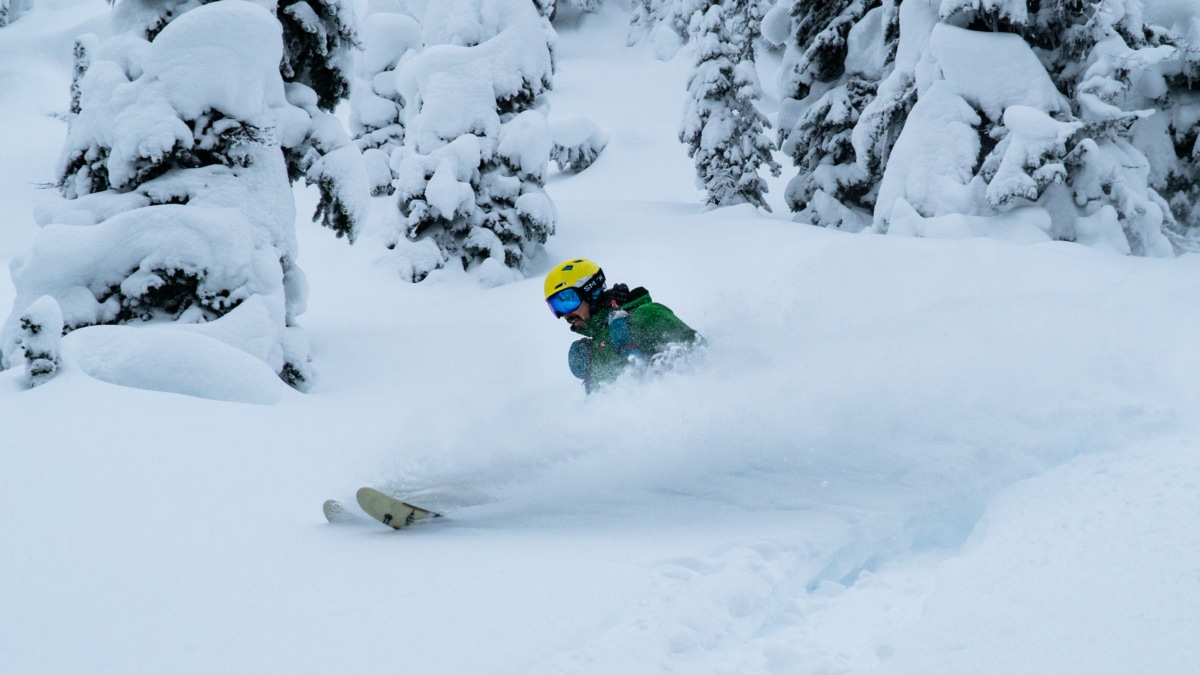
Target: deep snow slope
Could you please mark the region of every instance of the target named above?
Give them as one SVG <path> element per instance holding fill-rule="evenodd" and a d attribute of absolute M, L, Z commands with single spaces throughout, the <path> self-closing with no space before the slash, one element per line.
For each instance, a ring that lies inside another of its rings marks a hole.
<path fill-rule="evenodd" d="M 541 303 L 539 277 L 492 289 L 451 270 L 409 286 L 371 230 L 353 248 L 304 220 L 315 197 L 298 189 L 302 265 L 312 284 L 308 312 L 300 319 L 312 340 L 319 380 L 309 395 L 279 388 L 274 404 L 239 403 L 112 385 L 92 377 L 100 350 L 81 344 L 60 378 L 27 391 L 16 368 L 0 375 L 0 673 L 422 672 L 427 673 L 1193 673 L 1198 671 L 1200 520 L 1200 356 L 1191 339 L 1200 332 L 1200 258 L 1132 260 L 1060 243 L 1035 246 L 851 235 L 818 230 L 743 208 L 704 212 L 675 133 L 688 57 L 657 63 L 646 48 L 625 49 L 622 18 L 611 10 L 562 31 L 552 117 L 589 116 L 613 139 L 597 164 L 581 174 L 550 179 L 561 222 L 540 266 L 578 254 L 596 259 L 612 279 L 643 285 L 708 337 L 710 349 L 678 370 L 585 397 L 565 368 L 569 334 Z M 47 39 L 13 41 L 0 29 L 0 82 L 21 97 L 0 99 L 0 119 L 28 124 L 28 137 L 4 131 L 0 188 L 14 221 L 0 230 L 0 258 L 19 254 L 32 238 L 33 182 L 44 182 L 58 148 L 63 132 L 40 113 L 64 104 L 69 60 L 43 54 L 59 41 L 48 1 L 25 16 Z M 329 526 L 319 512 L 325 498 L 348 500 L 363 483 L 403 493 L 449 513 L 445 521 L 396 533 L 370 523 Z M 161 362 L 150 368 L 160 381 L 192 382 L 194 370 Z M 42 62 L 49 76 L 42 90 L 25 74 Z M 12 302 L 11 282 L 0 274 L 0 307 Z M 243 385 L 268 388 L 254 372 L 240 372 Z"/>

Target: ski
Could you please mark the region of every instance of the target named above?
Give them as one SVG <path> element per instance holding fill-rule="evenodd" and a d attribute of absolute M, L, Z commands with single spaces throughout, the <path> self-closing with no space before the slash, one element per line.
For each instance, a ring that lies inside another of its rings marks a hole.
<path fill-rule="evenodd" d="M 356 493 L 356 500 L 362 511 L 377 521 L 394 529 L 399 530 L 423 520 L 443 517 L 439 513 L 399 500 L 372 488 L 364 487 Z M 350 511 L 340 502 L 330 499 L 323 504 L 323 512 L 328 522 L 337 524 L 357 521 L 361 518 Z"/>
<path fill-rule="evenodd" d="M 329 523 L 336 524 L 351 524 L 360 523 L 365 524 L 369 522 L 365 515 L 353 511 L 349 509 L 341 502 L 335 499 L 325 500 L 323 507 L 323 512 L 326 519 Z"/>

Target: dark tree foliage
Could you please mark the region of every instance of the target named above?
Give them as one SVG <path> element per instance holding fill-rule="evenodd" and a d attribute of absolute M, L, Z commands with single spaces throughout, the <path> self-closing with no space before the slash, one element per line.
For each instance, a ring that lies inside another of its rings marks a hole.
<path fill-rule="evenodd" d="M 347 6 L 338 0 L 300 0 L 294 3 L 279 6 L 276 14 L 284 29 L 284 58 L 281 64 L 281 74 L 286 82 L 297 82 L 307 85 L 317 93 L 319 108 L 330 112 L 349 95 L 350 88 L 348 51 L 358 47 L 357 35 Z"/>
<path fill-rule="evenodd" d="M 792 7 L 791 14 L 794 28 L 793 46 L 803 55 L 786 75 L 786 96 L 798 100 L 806 98 L 814 82 L 831 82 L 844 75 L 847 52 L 846 39 L 852 27 L 871 9 L 881 5 L 880 0 L 833 0 L 826 2 L 812 2 L 808 0 L 797 0 Z"/>

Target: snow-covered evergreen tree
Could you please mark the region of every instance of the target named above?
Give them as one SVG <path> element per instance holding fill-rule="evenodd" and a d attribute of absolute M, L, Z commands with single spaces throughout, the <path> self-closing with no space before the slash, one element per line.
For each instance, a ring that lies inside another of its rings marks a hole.
<path fill-rule="evenodd" d="M 405 136 L 404 121 L 405 101 L 397 89 L 396 69 L 402 57 L 410 50 L 419 51 L 422 46 L 421 26 L 412 14 L 389 7 L 373 8 L 363 19 L 363 50 L 357 64 L 357 78 L 352 90 L 350 120 L 351 130 L 364 158 L 371 192 L 375 196 L 394 194 L 393 173 L 389 165 L 391 155 L 402 145 Z"/>
<path fill-rule="evenodd" d="M 294 181 L 303 176 L 309 185 L 317 185 L 321 196 L 313 219 L 353 242 L 366 217 L 370 191 L 367 170 L 359 149 L 331 111 L 349 96 L 353 60 L 352 55 L 359 46 L 353 13 L 350 4 L 341 0 L 300 0 L 289 4 L 280 4 L 275 12 L 284 30 L 285 52 L 280 71 L 288 87 L 288 99 L 293 105 L 307 113 L 311 121 L 308 134 L 298 141 L 290 139 L 284 144 L 290 177 Z"/>
<path fill-rule="evenodd" d="M 835 82 L 846 70 L 846 60 L 849 53 L 848 42 L 850 30 L 872 9 L 880 5 L 879 0 L 836 0 L 829 2 L 811 2 L 807 0 L 795 0 L 788 11 L 791 19 L 791 34 L 788 46 L 788 56 L 783 65 L 780 88 L 791 98 L 801 100 L 807 97 L 814 84 Z M 774 11 L 778 13 L 788 5 L 780 3 Z"/>
<path fill-rule="evenodd" d="M 843 0 L 831 3 L 796 2 L 778 4 L 766 21 L 765 35 L 774 42 L 786 45 L 780 85 L 785 96 L 779 119 L 781 148 L 800 170 L 785 191 L 785 199 L 800 218 L 819 225 L 857 231 L 868 225 L 879 181 L 900 125 L 916 97 L 911 78 L 896 77 L 893 69 L 899 33 L 898 0 Z"/>
<path fill-rule="evenodd" d="M 695 65 L 688 82 L 688 96 L 679 138 L 688 146 L 688 153 L 695 161 L 698 187 L 706 192 L 706 204 L 720 206 L 747 203 L 770 210 L 764 198 L 768 186 L 758 173 L 759 166 L 766 165 L 773 175 L 779 175 L 780 168 L 771 155 L 773 145 L 765 132 L 770 123 L 754 104 L 762 96 L 755 68 L 755 42 L 759 35 L 762 16 L 759 0 L 713 0 L 695 15 L 693 29 L 697 53 Z"/>
<path fill-rule="evenodd" d="M 369 191 L 366 170 L 357 149 L 332 113 L 333 109 L 349 96 L 353 55 L 359 46 L 352 7 L 346 0 L 296 0 L 292 2 L 267 5 L 282 25 L 284 50 L 279 66 L 281 75 L 288 86 L 288 98 L 297 109 L 286 127 L 289 133 L 278 136 L 285 154 L 289 178 L 294 182 L 301 179 L 318 186 L 321 196 L 313 219 L 352 242 L 365 219 Z M 150 41 L 175 18 L 199 6 L 225 0 L 116 0 L 114 24 L 118 32 L 134 33 Z M 308 117 L 308 127 L 301 127 L 301 111 Z"/>
<path fill-rule="evenodd" d="M 1143 149 L 1150 163 L 1150 181 L 1152 186 L 1167 202 L 1176 224 L 1167 232 L 1177 247 L 1193 251 L 1200 249 L 1200 12 L 1196 12 L 1184 29 L 1161 39 L 1173 47 L 1158 69 L 1162 76 L 1161 87 L 1149 91 L 1160 93 L 1154 101 L 1158 106 L 1159 114 L 1139 120 L 1131 132 L 1134 144 Z"/>
<path fill-rule="evenodd" d="M 79 112 L 70 116 L 58 183 L 66 201 L 40 214 L 43 227 L 30 253 L 13 262 L 12 275 L 18 298 L 0 333 L 4 367 L 12 366 L 21 340 L 21 318 L 36 299 L 49 295 L 60 306 L 65 331 L 95 325 L 169 321 L 233 345 L 263 360 L 292 385 L 302 386 L 310 375 L 307 341 L 295 318 L 304 311 L 308 287 L 296 264 L 295 209 L 279 139 L 307 128 L 307 115 L 287 103 L 278 67 L 284 51 L 280 22 L 262 7 L 240 0 L 224 0 L 185 11 L 157 29 L 151 42 L 138 33 L 120 33 L 92 50 L 80 40 L 77 63 L 87 61 L 86 71 L 77 79 Z"/>
<path fill-rule="evenodd" d="M 483 267 L 491 280 L 512 279 L 513 270 L 521 270 L 533 248 L 541 245 L 554 230 L 556 211 L 542 187 L 552 145 L 549 125 L 540 107 L 542 95 L 550 88 L 553 69 L 552 42 L 555 36 L 549 22 L 529 0 L 466 0 L 454 3 L 429 3 L 421 19 L 424 50 L 404 56 L 398 69 L 398 91 L 404 102 L 404 144 L 392 154 L 391 163 L 397 174 L 397 198 L 402 221 L 389 246 L 399 249 L 410 267 L 404 273 L 416 282 L 452 259 L 468 268 Z"/>
<path fill-rule="evenodd" d="M 1162 71 L 1180 52 L 1166 44 L 1166 31 L 1143 24 L 1140 2 L 1109 0 L 1085 7 L 1062 2 L 1056 12 L 1034 11 L 1019 2 L 999 3 L 985 11 L 969 3 L 945 1 L 940 19 L 946 24 L 970 28 L 1003 28 L 1026 38 L 1019 44 L 1013 41 L 1012 59 L 1028 63 L 1026 81 L 1050 81 L 1066 101 L 1053 101 L 1051 95 L 1031 98 L 1013 81 L 999 85 L 1012 91 L 1011 107 L 1001 111 L 984 106 L 989 94 L 978 90 L 977 76 L 948 61 L 963 61 L 965 47 L 944 44 L 960 39 L 944 31 L 930 42 L 945 79 L 985 116 L 980 126 L 982 151 L 988 152 L 976 175 L 986 184 L 986 204 L 995 214 L 1034 203 L 1048 214 L 1048 236 L 1096 245 L 1138 255 L 1172 255 L 1166 232 L 1175 225 L 1168 205 L 1152 184 L 1152 167 L 1147 155 L 1168 138 L 1160 122 L 1168 88 Z M 1041 116 L 1024 108 L 1031 101 Z M 1044 67 L 1045 77 L 1032 72 Z M 1142 122 L 1158 116 L 1148 127 Z"/>
<path fill-rule="evenodd" d="M 948 0 L 869 3 L 851 0 L 829 4 L 796 2 L 790 19 L 795 43 L 784 83 L 792 83 L 780 117 L 785 149 L 801 171 L 789 185 L 787 199 L 800 218 L 822 225 L 858 229 L 870 222 L 877 232 L 990 234 L 1068 240 L 1140 255 L 1165 255 L 1189 245 L 1194 227 L 1179 222 L 1191 212 L 1187 178 L 1196 160 L 1192 159 L 1194 80 L 1186 76 L 1189 53 L 1182 37 L 1144 22 L 1137 0 L 1026 2 L 1022 0 Z"/>

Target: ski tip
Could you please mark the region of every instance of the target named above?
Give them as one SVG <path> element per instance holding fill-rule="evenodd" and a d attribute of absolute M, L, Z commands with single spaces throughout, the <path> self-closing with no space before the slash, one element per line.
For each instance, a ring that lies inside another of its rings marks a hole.
<path fill-rule="evenodd" d="M 336 500 L 331 499 L 324 501 L 322 509 L 327 522 L 334 523 L 343 521 L 349 516 L 342 504 Z"/>
<path fill-rule="evenodd" d="M 368 500 L 374 498 L 389 498 L 391 497 L 371 487 L 362 487 L 356 491 L 356 499 L 361 505 L 364 500 Z"/>

